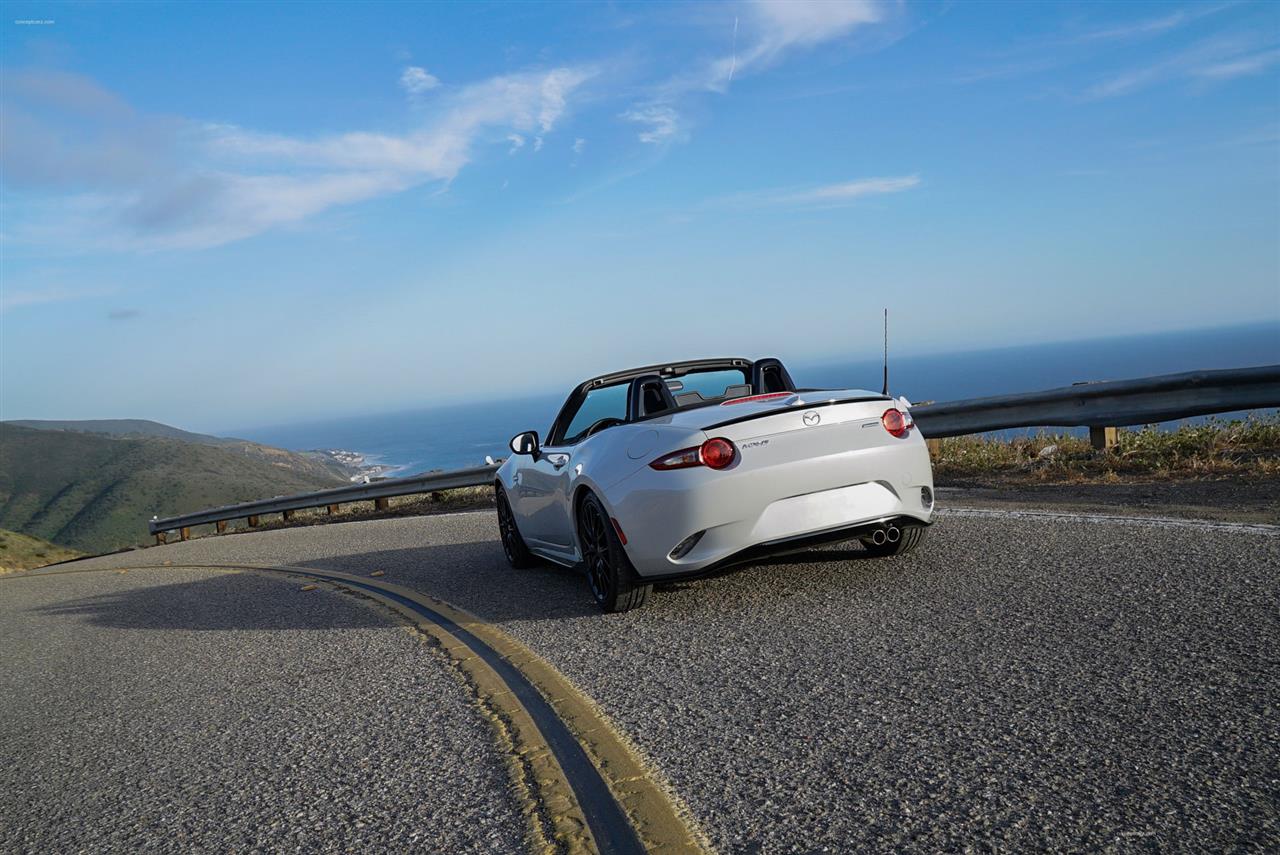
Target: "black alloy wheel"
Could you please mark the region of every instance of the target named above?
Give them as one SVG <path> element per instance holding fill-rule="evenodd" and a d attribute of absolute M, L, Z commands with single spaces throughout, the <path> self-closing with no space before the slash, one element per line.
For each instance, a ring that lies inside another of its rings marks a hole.
<path fill-rule="evenodd" d="M 583 500 L 579 509 L 579 535 L 584 569 L 594 597 L 603 610 L 610 613 L 626 611 L 643 605 L 652 589 L 652 584 L 643 584 L 628 559 L 612 523 L 599 500 L 589 493 Z"/>
<path fill-rule="evenodd" d="M 513 568 L 523 569 L 536 565 L 536 559 L 528 549 L 519 532 L 511 506 L 502 487 L 498 486 L 496 490 L 496 502 L 501 541 L 506 558 Z"/>

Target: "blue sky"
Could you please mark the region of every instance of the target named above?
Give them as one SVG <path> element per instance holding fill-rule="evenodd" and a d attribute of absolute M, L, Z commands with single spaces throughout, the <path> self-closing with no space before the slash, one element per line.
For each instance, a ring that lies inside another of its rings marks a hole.
<path fill-rule="evenodd" d="M 1280 4 L 992 4 L 742 2 L 697 4 L 7 4 L 3 22 L 3 194 L 0 231 L 0 417 L 13 418 L 148 417 L 192 427 L 264 424 L 561 388 L 602 370 L 689 356 L 772 353 L 796 360 L 869 359 L 879 353 L 879 308 L 891 308 L 896 348 L 914 354 L 1280 319 Z"/>

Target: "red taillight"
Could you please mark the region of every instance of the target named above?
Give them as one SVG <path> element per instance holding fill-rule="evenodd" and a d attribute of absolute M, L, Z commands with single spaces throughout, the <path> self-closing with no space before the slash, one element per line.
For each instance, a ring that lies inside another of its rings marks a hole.
<path fill-rule="evenodd" d="M 886 431 L 892 435 L 900 438 L 906 436 L 913 425 L 913 420 L 909 414 L 892 407 L 882 414 L 881 421 Z"/>
<path fill-rule="evenodd" d="M 720 406 L 727 406 L 750 402 L 774 400 L 794 396 L 795 392 L 775 392 L 748 396 L 732 399 L 722 402 Z"/>
<path fill-rule="evenodd" d="M 701 445 L 700 454 L 703 462 L 712 469 L 724 469 L 733 462 L 735 455 L 735 449 L 730 441 L 720 438 L 713 438 Z"/>
<path fill-rule="evenodd" d="M 666 470 L 695 467 L 704 465 L 717 470 L 723 469 L 732 464 L 736 457 L 736 449 L 728 439 L 714 438 L 708 440 L 699 447 L 686 448 L 670 453 L 651 462 L 650 467 L 657 470 Z"/>

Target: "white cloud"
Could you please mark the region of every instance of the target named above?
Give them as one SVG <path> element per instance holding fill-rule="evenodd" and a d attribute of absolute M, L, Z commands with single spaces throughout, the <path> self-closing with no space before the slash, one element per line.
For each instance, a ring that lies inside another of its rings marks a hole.
<path fill-rule="evenodd" d="M 1214 80 L 1224 80 L 1261 73 L 1271 66 L 1280 61 L 1280 50 L 1274 49 L 1259 52 L 1218 63 L 1214 63 L 1190 70 L 1191 74 L 1196 77 Z"/>
<path fill-rule="evenodd" d="M 1084 33 L 1078 37 L 1077 41 L 1112 41 L 1137 39 L 1156 35 L 1176 29 L 1186 24 L 1228 8 L 1231 4 L 1226 3 L 1215 5 L 1201 5 L 1197 7 L 1178 10 L 1163 16 L 1135 21 L 1115 27 L 1110 27 Z"/>
<path fill-rule="evenodd" d="M 780 195 L 778 203 L 801 205 L 846 202 L 865 196 L 886 194 L 900 192 L 917 187 L 921 182 L 917 175 L 899 177 L 864 179 L 821 186 L 798 192 Z"/>
<path fill-rule="evenodd" d="M 535 148 L 566 114 L 571 96 L 594 72 L 577 67 L 499 76 L 454 90 L 436 104 L 431 119 L 411 133 L 391 134 L 360 131 L 316 137 L 265 133 L 230 125 L 166 119 L 167 135 L 148 134 L 158 120 L 112 106 L 111 134 L 87 132 L 95 113 L 112 104 L 88 78 L 77 78 L 78 88 L 59 78 L 34 87 L 7 86 L 17 99 L 44 98 L 53 84 L 80 94 L 57 116 L 49 117 L 46 103 L 29 115 L 7 108 L 3 134 L 6 184 L 34 191 L 37 199 L 24 207 L 24 219 L 14 230 L 18 239 L 140 249 L 208 247 L 246 238 L 279 226 L 297 223 L 337 206 L 368 200 L 434 181 L 450 181 L 466 166 L 476 145 L 501 139 L 511 142 L 537 132 Z M 137 144 L 119 147 L 130 155 L 118 161 L 109 157 L 115 137 Z M 82 163 L 82 168 L 69 171 L 67 164 Z"/>
<path fill-rule="evenodd" d="M 622 118 L 650 126 L 638 135 L 643 143 L 658 144 L 686 137 L 675 104 L 684 96 L 695 91 L 725 93 L 733 80 L 779 63 L 789 54 L 848 36 L 860 27 L 886 20 L 889 8 L 879 0 L 751 0 L 744 9 L 744 15 L 733 19 L 730 52 L 670 79 L 660 86 L 654 95 L 622 114 Z M 738 49 L 739 30 L 746 32 L 744 48 Z"/>
<path fill-rule="evenodd" d="M 574 154 L 580 155 L 584 151 L 586 144 L 586 139 L 582 138 L 575 138 L 574 142 L 571 148 Z"/>
<path fill-rule="evenodd" d="M 103 297 L 113 295 L 117 289 L 98 287 L 94 288 L 72 287 L 56 284 L 33 287 L 32 286 L 6 287 L 0 289 L 0 313 L 7 313 L 16 309 L 45 304 Z"/>
<path fill-rule="evenodd" d="M 568 94 L 580 85 L 584 81 L 583 72 L 565 68 L 552 71 L 543 76 L 540 85 L 540 93 L 538 117 L 539 128 L 544 134 L 549 132 L 566 109 Z"/>
<path fill-rule="evenodd" d="M 514 154 L 524 146 L 526 141 L 524 136 L 514 133 L 508 134 L 507 139 L 511 144 L 508 154 Z"/>
<path fill-rule="evenodd" d="M 417 95 L 427 92 L 440 86 L 440 81 L 434 76 L 428 73 L 424 68 L 415 66 L 407 66 L 400 77 L 400 85 L 409 95 Z"/>
<path fill-rule="evenodd" d="M 882 21 L 886 15 L 885 5 L 874 0 L 754 0 L 747 7 L 746 29 L 752 37 L 742 52 L 736 49 L 729 55 L 713 61 L 693 79 L 704 88 L 721 93 L 735 77 L 773 65 L 793 50 L 809 48 L 847 36 L 858 27 Z M 740 22 L 735 17 L 734 36 L 735 42 Z"/>
<path fill-rule="evenodd" d="M 622 119 L 648 126 L 637 135 L 641 142 L 658 145 L 667 143 L 681 137 L 680 117 L 676 110 L 669 105 L 657 104 L 647 104 L 638 106 L 621 114 Z"/>
<path fill-rule="evenodd" d="M 908 176 L 868 178 L 811 187 L 787 188 L 738 194 L 716 200 L 719 204 L 745 208 L 768 207 L 837 207 L 846 205 L 864 197 L 902 192 L 920 186 L 921 180 L 917 174 Z"/>
<path fill-rule="evenodd" d="M 544 142 L 544 138 L 540 135 L 535 137 L 533 145 L 533 152 L 539 152 L 543 148 Z"/>
<path fill-rule="evenodd" d="M 1260 43 L 1256 36 L 1228 36 L 1204 40 L 1184 50 L 1147 65 L 1128 69 L 1088 88 L 1083 94 L 1086 99 L 1102 99 L 1132 94 L 1156 85 L 1177 81 L 1220 82 L 1243 76 L 1260 73 L 1280 61 L 1280 48 Z"/>

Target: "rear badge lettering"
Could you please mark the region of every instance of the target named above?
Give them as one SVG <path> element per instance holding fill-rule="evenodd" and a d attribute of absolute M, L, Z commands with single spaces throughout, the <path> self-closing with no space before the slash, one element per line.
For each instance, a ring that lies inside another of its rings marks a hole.
<path fill-rule="evenodd" d="M 742 449 L 763 447 L 768 445 L 770 441 L 769 439 L 763 439 L 740 443 L 739 446 Z"/>

